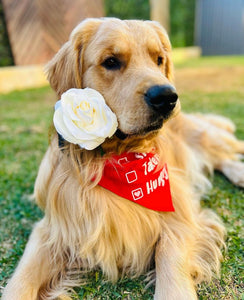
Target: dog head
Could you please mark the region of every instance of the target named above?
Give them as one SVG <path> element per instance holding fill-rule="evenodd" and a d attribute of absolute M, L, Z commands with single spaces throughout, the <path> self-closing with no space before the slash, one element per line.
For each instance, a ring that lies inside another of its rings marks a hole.
<path fill-rule="evenodd" d="M 48 77 L 51 85 L 59 96 L 69 88 L 92 88 L 100 92 L 106 100 L 107 104 L 117 116 L 119 127 L 118 133 L 122 136 L 141 136 L 159 130 L 165 121 L 179 109 L 179 101 L 173 83 L 172 64 L 170 56 L 171 46 L 167 33 L 158 23 L 150 21 L 123 21 L 113 18 L 104 18 L 102 19 L 87 19 L 77 26 L 73 31 L 68 42 L 59 51 L 47 67 Z"/>

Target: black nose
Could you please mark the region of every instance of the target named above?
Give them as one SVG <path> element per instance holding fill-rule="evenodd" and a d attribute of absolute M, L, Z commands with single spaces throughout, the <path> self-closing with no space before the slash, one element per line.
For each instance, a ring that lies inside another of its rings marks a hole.
<path fill-rule="evenodd" d="M 178 97 L 178 96 L 174 87 L 170 85 L 157 85 L 150 87 L 144 95 L 145 100 L 148 105 L 154 110 L 161 114 L 167 114 L 173 110 L 176 104 Z"/>

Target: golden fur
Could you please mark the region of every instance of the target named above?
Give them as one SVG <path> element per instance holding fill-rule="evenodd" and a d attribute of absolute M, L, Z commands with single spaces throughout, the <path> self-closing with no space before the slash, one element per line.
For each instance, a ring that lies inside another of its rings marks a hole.
<path fill-rule="evenodd" d="M 66 90 L 73 87 L 80 88 L 89 87 L 99 91 L 117 116 L 120 129 L 131 136 L 122 141 L 115 137 L 106 140 L 102 147 L 106 154 L 102 158 L 99 150 L 87 151 L 81 149 L 77 146 L 69 144 L 61 151 L 55 134 L 41 164 L 35 185 L 35 194 L 38 204 L 45 212 L 45 216 L 34 228 L 23 256 L 3 295 L 3 300 L 55 299 L 76 284 L 80 268 L 86 270 L 100 268 L 110 280 L 115 281 L 123 274 L 139 275 L 149 270 L 154 260 L 156 265 L 156 276 L 155 299 L 170 300 L 178 299 L 183 300 L 197 299 L 195 284 L 205 280 L 210 280 L 213 272 L 218 273 L 221 259 L 221 248 L 224 244 L 225 230 L 220 220 L 214 212 L 200 207 L 200 198 L 210 184 L 204 173 L 218 168 L 236 184 L 243 185 L 243 164 L 238 161 L 238 153 L 244 153 L 244 144 L 236 139 L 233 134 L 233 124 L 227 119 L 211 115 L 185 115 L 180 112 L 179 100 L 171 117 L 159 131 L 145 134 L 144 130 L 149 124 L 149 110 L 142 96 L 150 86 L 157 84 L 172 84 L 173 80 L 172 62 L 170 56 L 171 46 L 167 35 L 163 28 L 155 22 L 123 21 L 116 19 L 88 19 L 75 28 L 69 41 L 63 46 L 47 67 L 49 81 L 59 97 Z M 113 153 L 121 153 L 125 151 L 149 152 L 155 146 L 161 160 L 168 163 L 171 188 L 175 212 L 158 212 L 150 210 L 124 199 L 97 185 L 102 173 L 105 159 Z M 105 70 L 100 64 L 110 55 L 118 55 L 123 62 L 123 69 L 116 71 Z M 160 67 L 155 62 L 159 54 L 163 57 L 163 63 Z M 237 163 L 241 172 L 233 176 Z M 92 180 L 96 173 L 96 181 Z"/>

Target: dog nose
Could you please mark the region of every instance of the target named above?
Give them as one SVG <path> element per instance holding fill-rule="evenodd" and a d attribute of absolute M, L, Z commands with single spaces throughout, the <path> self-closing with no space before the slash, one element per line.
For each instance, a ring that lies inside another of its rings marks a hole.
<path fill-rule="evenodd" d="M 160 113 L 166 114 L 173 110 L 176 104 L 178 97 L 178 96 L 174 87 L 170 85 L 157 85 L 150 87 L 144 95 L 144 96 L 146 103 L 156 111 Z"/>

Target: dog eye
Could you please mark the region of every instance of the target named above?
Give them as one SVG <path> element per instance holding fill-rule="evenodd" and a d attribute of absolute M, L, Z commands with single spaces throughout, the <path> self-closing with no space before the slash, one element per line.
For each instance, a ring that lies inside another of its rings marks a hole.
<path fill-rule="evenodd" d="M 157 60 L 157 62 L 158 66 L 162 65 L 163 61 L 163 59 L 160 55 Z"/>
<path fill-rule="evenodd" d="M 120 60 L 115 57 L 110 57 L 106 59 L 102 64 L 102 66 L 106 68 L 108 70 L 118 70 L 120 69 L 122 64 Z"/>

